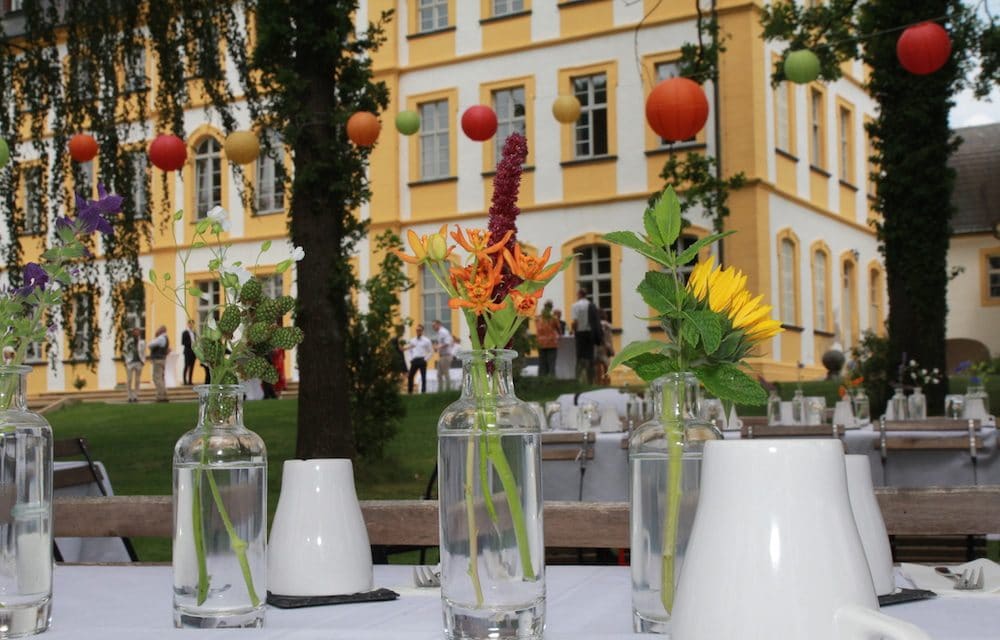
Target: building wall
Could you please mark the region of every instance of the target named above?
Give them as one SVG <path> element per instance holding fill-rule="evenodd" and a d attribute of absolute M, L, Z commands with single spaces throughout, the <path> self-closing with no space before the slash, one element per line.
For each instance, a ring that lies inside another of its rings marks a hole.
<path fill-rule="evenodd" d="M 969 338 L 978 340 L 986 345 L 994 356 L 1000 353 L 1000 301 L 1000 297 L 989 295 L 989 279 L 988 256 L 1000 256 L 1000 242 L 989 233 L 956 236 L 951 239 L 948 265 L 949 269 L 960 267 L 965 270 L 949 282 L 947 298 L 948 310 L 947 338 Z"/>

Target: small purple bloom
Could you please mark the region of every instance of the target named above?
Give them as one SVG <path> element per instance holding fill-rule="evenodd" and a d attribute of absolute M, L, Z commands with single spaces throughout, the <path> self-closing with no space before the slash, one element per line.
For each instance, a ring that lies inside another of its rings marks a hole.
<path fill-rule="evenodd" d="M 959 363 L 955 369 L 955 373 L 961 373 L 971 368 L 972 364 L 971 360 L 964 360 Z"/>
<path fill-rule="evenodd" d="M 67 228 L 71 229 L 73 227 L 73 223 L 71 219 L 65 216 L 61 216 L 56 219 L 56 228 L 59 229 L 63 228 Z"/>
<path fill-rule="evenodd" d="M 75 194 L 78 211 L 77 218 L 83 223 L 85 232 L 90 233 L 97 231 L 109 236 L 114 232 L 111 224 L 104 216 L 109 215 L 114 215 L 120 212 L 123 198 L 115 194 L 108 194 L 103 184 L 98 184 L 99 200 L 86 202 L 79 194 Z"/>
<path fill-rule="evenodd" d="M 44 290 L 45 286 L 49 279 L 48 275 L 41 266 L 32 262 L 26 265 L 22 274 L 24 285 L 16 291 L 17 295 L 25 297 L 29 296 L 36 288 L 40 288 Z"/>

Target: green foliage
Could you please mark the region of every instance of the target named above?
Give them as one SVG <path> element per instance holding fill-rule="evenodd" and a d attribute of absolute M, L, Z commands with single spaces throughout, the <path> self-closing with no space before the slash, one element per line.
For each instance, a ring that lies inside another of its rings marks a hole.
<path fill-rule="evenodd" d="M 746 183 L 745 172 L 740 172 L 725 179 L 721 178 L 717 158 L 700 152 L 688 152 L 682 160 L 678 154 L 671 152 L 660 175 L 667 186 L 671 186 L 683 194 L 681 205 L 682 214 L 696 207 L 713 221 L 713 229 L 717 232 L 721 231 L 726 217 L 730 215 L 728 204 L 729 191 L 741 189 Z"/>
<path fill-rule="evenodd" d="M 851 349 L 851 359 L 848 363 L 847 378 L 864 377 L 863 385 L 870 402 L 873 412 L 883 410 L 890 394 L 890 382 L 898 381 L 898 362 L 890 360 L 889 339 L 867 330 L 863 335 L 859 344 Z"/>

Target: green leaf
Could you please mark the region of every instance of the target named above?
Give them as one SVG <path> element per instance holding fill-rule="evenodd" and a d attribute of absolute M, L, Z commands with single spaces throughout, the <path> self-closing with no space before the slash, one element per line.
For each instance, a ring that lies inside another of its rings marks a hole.
<path fill-rule="evenodd" d="M 676 310 L 677 288 L 677 283 L 671 274 L 655 271 L 648 271 L 638 286 L 637 291 L 648 305 L 660 313 L 665 314 Z"/>
<path fill-rule="evenodd" d="M 156 272 L 152 267 L 149 271 L 149 279 L 154 285 L 157 281 L 157 277 Z"/>
<path fill-rule="evenodd" d="M 196 234 L 202 234 L 208 229 L 210 224 L 212 224 L 210 219 L 205 218 L 199 221 L 196 226 L 195 230 Z"/>
<path fill-rule="evenodd" d="M 736 360 L 737 352 L 741 344 L 742 338 L 742 333 L 737 331 L 732 331 L 727 334 L 714 354 L 715 358 L 719 360 L 730 361 Z"/>
<path fill-rule="evenodd" d="M 209 261 L 208 266 L 210 270 L 214 271 L 218 270 L 221 265 L 221 261 L 217 258 L 214 258 Z"/>
<path fill-rule="evenodd" d="M 182 219 L 184 215 L 184 214 L 183 210 L 177 210 L 173 215 L 173 221 L 178 221 Z"/>
<path fill-rule="evenodd" d="M 681 224 L 680 202 L 672 187 L 668 186 L 661 195 L 654 207 L 654 218 L 663 240 L 663 244 L 667 246 L 674 244 L 679 236 Z"/>
<path fill-rule="evenodd" d="M 206 246 L 206 243 L 203 241 L 197 241 L 192 244 L 192 248 L 194 249 L 198 249 L 202 248 Z"/>
<path fill-rule="evenodd" d="M 685 265 L 691 262 L 697 255 L 701 249 L 721 239 L 734 233 L 735 232 L 731 230 L 723 233 L 713 234 L 699 239 L 680 254 L 677 260 L 679 265 Z"/>
<path fill-rule="evenodd" d="M 237 288 L 239 285 L 238 279 L 236 275 L 231 273 L 222 273 L 221 279 L 223 286 L 227 288 Z"/>
<path fill-rule="evenodd" d="M 222 233 L 222 227 L 220 223 L 216 222 L 212 222 L 211 225 L 212 233 L 216 235 L 218 235 Z"/>
<path fill-rule="evenodd" d="M 641 379 L 648 382 L 656 379 L 668 373 L 676 371 L 676 364 L 675 360 L 664 354 L 645 353 L 631 359 L 626 365 L 630 367 Z"/>
<path fill-rule="evenodd" d="M 262 244 L 261 248 L 261 252 L 266 252 L 270 249 L 272 245 L 272 240 L 268 240 L 263 243 Z"/>
<path fill-rule="evenodd" d="M 661 248 L 651 245 L 640 238 L 634 233 L 630 231 L 616 231 L 604 235 L 603 238 L 608 241 L 617 244 L 630 248 L 662 265 L 669 267 L 673 265 L 673 261 L 669 254 Z"/>
<path fill-rule="evenodd" d="M 666 244 L 656 222 L 653 208 L 650 207 L 646 209 L 643 215 L 643 224 L 647 235 L 650 241 L 658 246 L 662 246 Z"/>
<path fill-rule="evenodd" d="M 170 276 L 172 275 L 168 272 L 163 275 L 163 279 L 165 282 L 170 281 L 172 276 Z"/>
<path fill-rule="evenodd" d="M 279 263 L 276 267 L 276 272 L 279 274 L 284 273 L 291 265 L 293 261 L 290 258 Z"/>
<path fill-rule="evenodd" d="M 635 341 L 630 343 L 621 350 L 614 358 L 609 366 L 609 370 L 614 368 L 618 365 L 623 363 L 629 366 L 627 361 L 632 359 L 640 355 L 648 353 L 661 352 L 665 345 L 663 342 L 654 340 L 646 340 L 644 341 Z"/>
<path fill-rule="evenodd" d="M 768 395 L 759 383 L 735 365 L 723 363 L 721 364 L 695 369 L 696 375 L 709 392 L 721 399 L 745 405 L 762 405 L 766 403 Z"/>
<path fill-rule="evenodd" d="M 716 352 L 720 345 L 722 338 L 722 323 L 719 314 L 708 309 L 693 311 L 688 313 L 688 317 L 692 323 L 696 326 L 702 339 L 707 354 L 710 355 Z"/>
<path fill-rule="evenodd" d="M 699 329 L 694 322 L 689 321 L 681 323 L 681 337 L 683 341 L 688 343 L 693 348 L 697 346 L 700 335 Z"/>
<path fill-rule="evenodd" d="M 187 289 L 188 294 L 195 297 L 200 299 L 203 292 L 198 286 L 192 286 Z"/>

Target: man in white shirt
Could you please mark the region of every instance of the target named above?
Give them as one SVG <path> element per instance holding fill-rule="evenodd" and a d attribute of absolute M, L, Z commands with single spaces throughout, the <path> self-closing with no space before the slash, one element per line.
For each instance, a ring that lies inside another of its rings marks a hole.
<path fill-rule="evenodd" d="M 440 320 L 434 320 L 432 326 L 437 344 L 436 350 L 438 355 L 437 366 L 438 391 L 451 390 L 450 377 L 450 372 L 452 361 L 454 340 L 449 329 L 443 326 Z"/>
<path fill-rule="evenodd" d="M 142 370 L 146 359 L 146 344 L 141 335 L 141 329 L 133 328 L 130 337 L 126 338 L 123 348 L 123 357 L 126 363 L 127 383 L 127 395 L 129 404 L 137 402 Z"/>
<path fill-rule="evenodd" d="M 590 324 L 590 307 L 592 303 L 587 297 L 587 292 L 581 288 L 578 292 L 578 299 L 571 307 L 570 313 L 571 325 L 574 333 L 576 350 L 576 373 L 577 379 L 584 383 L 593 383 L 594 338 Z"/>
<path fill-rule="evenodd" d="M 165 382 L 165 363 L 166 357 L 169 352 L 169 340 L 166 326 L 160 326 L 156 332 L 156 337 L 149 344 L 150 358 L 153 363 L 153 381 L 156 388 L 156 402 L 167 402 L 168 400 Z"/>
<path fill-rule="evenodd" d="M 426 393 L 426 375 L 427 361 L 434 352 L 434 348 L 430 339 L 423 335 L 424 328 L 423 325 L 417 325 L 415 329 L 417 335 L 409 341 L 405 349 L 411 352 L 410 366 L 408 376 L 408 392 L 412 395 L 415 374 L 419 371 L 421 375 L 421 393 Z"/>

